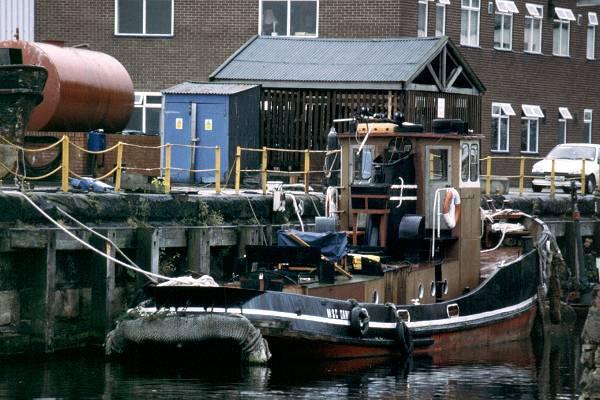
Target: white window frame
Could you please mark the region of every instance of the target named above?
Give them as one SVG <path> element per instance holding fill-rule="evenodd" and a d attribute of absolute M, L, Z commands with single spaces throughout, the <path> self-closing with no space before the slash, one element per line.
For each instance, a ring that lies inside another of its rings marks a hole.
<path fill-rule="evenodd" d="M 527 117 L 536 118 L 543 118 L 545 117 L 541 108 L 539 105 L 533 105 L 523 104 L 522 106 L 522 110 L 523 114 Z"/>
<path fill-rule="evenodd" d="M 598 25 L 598 21 L 596 13 L 590 12 L 588 14 L 588 25 L 586 35 L 587 40 L 586 47 L 586 58 L 589 60 L 595 60 L 595 46 L 596 26 Z"/>
<path fill-rule="evenodd" d="M 584 116 L 583 120 L 586 133 L 587 137 L 587 143 L 592 143 L 592 130 L 593 114 L 593 110 L 591 109 L 584 109 Z"/>
<path fill-rule="evenodd" d="M 319 27 L 320 5 L 320 0 L 259 0 L 259 7 L 258 30 L 258 35 L 262 35 L 263 15 L 263 1 L 274 1 L 287 2 L 287 17 L 286 34 L 282 37 L 288 37 L 292 38 L 296 37 L 305 38 L 314 38 L 319 36 Z M 292 2 L 299 2 L 316 3 L 316 8 L 315 35 L 292 35 L 290 29 L 291 31 L 291 8 Z"/>
<path fill-rule="evenodd" d="M 480 19 L 481 9 L 480 11 L 481 1 L 479 0 L 461 0 L 461 25 L 460 44 L 464 46 L 475 47 L 479 47 Z M 476 24 L 476 34 L 474 38 L 471 38 L 470 32 L 473 24 Z M 463 25 L 466 25 L 466 35 L 463 34 Z M 463 22 L 463 14 L 465 11 L 467 20 Z M 479 4 L 476 6 L 472 5 L 474 4 Z"/>
<path fill-rule="evenodd" d="M 142 109 L 142 127 L 141 131 L 147 134 L 147 128 L 146 124 L 147 120 L 147 114 L 146 116 L 147 109 L 162 109 L 162 101 L 159 103 L 147 103 L 147 96 L 159 96 L 162 98 L 162 92 L 138 92 L 136 91 L 134 95 L 134 108 Z M 160 135 L 160 122 L 159 125 L 159 132 L 156 133 Z"/>
<path fill-rule="evenodd" d="M 525 47 L 524 52 L 535 54 L 542 54 L 542 40 L 543 18 L 543 6 L 535 4 L 526 3 L 526 7 L 528 11 L 528 15 L 525 16 L 525 20 L 531 20 L 531 28 L 528 30 L 525 26 L 524 31 L 524 36 L 529 38 L 529 48 Z M 539 28 L 537 36 L 535 33 L 534 24 L 539 23 Z M 534 43 L 536 43 L 538 47 L 538 51 L 533 51 Z"/>
<path fill-rule="evenodd" d="M 526 116 L 522 118 L 521 136 L 523 133 L 523 124 L 526 124 L 526 148 L 524 151 L 521 147 L 521 153 L 532 154 L 537 154 L 538 152 L 539 134 L 539 130 L 540 118 L 536 117 L 530 117 Z M 531 132 L 532 126 L 531 122 L 535 121 L 535 141 L 532 145 L 531 140 Z M 521 141 L 522 144 L 522 138 Z"/>
<path fill-rule="evenodd" d="M 512 51 L 512 43 L 513 21 L 513 13 L 504 13 L 496 12 L 495 19 L 501 18 L 499 34 L 494 28 L 494 49 L 504 51 Z M 508 43 L 504 43 L 504 33 L 508 30 L 505 25 L 507 20 L 511 21 L 510 22 L 510 26 L 508 38 Z M 497 43 L 497 35 L 499 35 L 499 39 Z"/>
<path fill-rule="evenodd" d="M 554 8 L 555 16 L 553 30 L 553 55 L 555 56 L 568 57 L 570 52 L 570 21 L 577 21 L 571 9 L 556 7 Z M 566 38 L 564 37 L 562 28 L 566 25 Z M 562 53 L 563 45 L 566 40 L 566 52 Z M 556 31 L 558 27 L 558 36 Z M 558 37 L 558 46 L 557 43 L 557 35 Z"/>
<path fill-rule="evenodd" d="M 418 0 L 418 8 L 417 15 L 418 13 L 417 24 L 417 37 L 428 37 L 428 0 Z M 420 13 L 424 10 L 424 14 Z"/>
<path fill-rule="evenodd" d="M 563 118 L 559 118 L 558 121 L 559 135 L 559 139 L 558 137 L 559 144 L 566 143 L 567 143 L 567 120 Z M 562 131 L 560 130 L 561 126 L 563 123 L 563 127 Z"/>
<path fill-rule="evenodd" d="M 572 120 L 573 119 L 572 115 L 567 107 L 558 107 L 559 113 L 562 119 L 568 120 Z"/>
<path fill-rule="evenodd" d="M 510 103 L 503 103 L 494 102 L 492 105 L 492 110 L 491 116 L 492 120 L 494 119 L 498 119 L 497 124 L 497 130 L 498 128 L 497 137 L 497 143 L 491 143 L 491 152 L 508 153 L 510 148 L 510 116 L 514 116 L 515 114 Z M 506 148 L 500 148 L 501 138 L 501 123 L 504 119 L 506 122 Z"/>
<path fill-rule="evenodd" d="M 496 9 L 498 13 L 508 14 L 508 13 L 512 14 L 519 13 L 518 9 L 515 4 L 514 1 L 510 0 L 496 0 Z"/>
<path fill-rule="evenodd" d="M 443 2 L 447 0 L 440 0 L 436 5 L 436 15 L 435 36 L 438 37 L 446 35 L 445 29 L 446 31 L 446 7 L 447 3 Z"/>
<path fill-rule="evenodd" d="M 139 33 L 131 33 L 119 32 L 119 0 L 115 0 L 115 21 L 114 32 L 115 36 L 123 36 L 158 37 L 174 37 L 174 19 L 175 11 L 174 0 L 170 0 L 171 2 L 171 21 L 170 32 L 168 33 L 155 34 L 151 33 L 146 33 L 146 8 L 147 0 L 143 0 L 143 7 L 142 24 L 143 32 Z"/>

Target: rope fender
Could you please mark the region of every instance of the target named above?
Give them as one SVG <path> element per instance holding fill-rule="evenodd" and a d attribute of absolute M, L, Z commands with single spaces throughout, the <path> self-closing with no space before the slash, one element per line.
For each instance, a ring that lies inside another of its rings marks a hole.
<path fill-rule="evenodd" d="M 184 342 L 189 343 L 198 343 L 208 340 L 232 340 L 240 346 L 242 356 L 242 360 L 250 364 L 265 364 L 271 357 L 267 342 L 262 336 L 259 329 L 255 328 L 245 316 L 230 314 L 223 315 L 210 313 L 205 315 L 184 316 L 172 315 L 157 318 L 152 316 L 120 321 L 114 330 L 107 335 L 105 346 L 106 356 L 119 355 L 125 353 L 130 342 L 138 344 L 148 342 L 152 343 L 173 344 Z"/>

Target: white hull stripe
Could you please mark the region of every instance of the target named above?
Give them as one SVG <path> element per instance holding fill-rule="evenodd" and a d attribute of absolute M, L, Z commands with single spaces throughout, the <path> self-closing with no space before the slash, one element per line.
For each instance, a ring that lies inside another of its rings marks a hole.
<path fill-rule="evenodd" d="M 412 322 L 406 323 L 409 328 L 440 327 L 447 325 L 465 322 L 469 322 L 480 319 L 488 318 L 501 315 L 507 313 L 512 313 L 528 309 L 536 299 L 536 296 L 535 296 L 518 304 L 511 306 L 491 311 L 465 316 L 461 316 L 437 320 L 432 320 Z"/>
<path fill-rule="evenodd" d="M 274 317 L 295 320 L 299 320 L 315 322 L 341 326 L 350 326 L 350 320 L 330 318 L 303 314 L 299 315 L 294 313 L 257 309 L 250 309 L 244 308 L 243 311 L 239 308 L 226 308 L 198 307 L 177 308 L 178 312 L 192 313 L 225 313 L 245 315 L 252 315 Z M 396 328 L 396 323 L 390 323 L 370 321 L 368 327 L 383 329 L 392 329 Z M 154 307 L 140 309 L 144 313 L 154 313 L 158 310 Z M 166 310 L 171 312 L 175 312 L 176 308 L 172 307 L 167 309 L 165 308 L 160 310 Z"/>
<path fill-rule="evenodd" d="M 315 322 L 340 326 L 350 326 L 349 320 L 331 318 L 309 315 L 259 309 L 224 308 L 214 307 L 195 307 L 177 308 L 171 307 L 161 309 L 175 313 L 177 311 L 192 314 L 196 313 L 200 314 L 209 313 L 228 313 L 232 314 L 274 317 L 292 320 L 298 320 Z M 512 313 L 527 309 L 535 301 L 536 297 L 533 297 L 516 305 L 507 307 L 500 309 L 482 313 L 465 316 L 461 316 L 437 320 L 431 320 L 412 322 L 406 322 L 408 328 L 438 327 L 492 317 L 507 313 Z M 373 328 L 384 329 L 396 329 L 396 323 L 391 323 L 370 321 L 369 326 Z M 141 308 L 141 312 L 151 314 L 157 312 L 156 307 Z"/>

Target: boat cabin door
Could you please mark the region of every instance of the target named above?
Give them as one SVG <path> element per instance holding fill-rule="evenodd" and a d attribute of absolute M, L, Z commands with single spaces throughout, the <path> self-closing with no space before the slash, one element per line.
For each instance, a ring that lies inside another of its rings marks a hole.
<path fill-rule="evenodd" d="M 436 218 L 438 210 L 441 210 L 445 193 L 442 189 L 451 184 L 452 171 L 451 148 L 450 146 L 431 145 L 426 147 L 425 161 L 426 160 L 424 181 L 425 185 L 425 220 L 427 229 L 433 228 L 433 221 L 435 211 Z M 438 200 L 439 206 L 434 212 L 434 208 L 434 199 L 439 189 Z M 442 217 L 440 218 L 441 228 L 448 229 L 448 228 Z"/>

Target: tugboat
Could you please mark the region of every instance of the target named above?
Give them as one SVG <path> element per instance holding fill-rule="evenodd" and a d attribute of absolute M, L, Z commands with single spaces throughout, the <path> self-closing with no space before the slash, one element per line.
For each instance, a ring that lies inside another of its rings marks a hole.
<path fill-rule="evenodd" d="M 351 132 L 329 135 L 340 149 L 340 178 L 327 191 L 339 200 L 326 216 L 315 222 L 316 232 L 279 231 L 278 246 L 249 246 L 238 282 L 223 285 L 195 286 L 151 285 L 146 288 L 147 299 L 125 316 L 107 337 L 106 353 L 116 356 L 156 345 L 169 345 L 185 354 L 190 348 L 219 344 L 237 347 L 245 361 L 262 364 L 272 358 L 350 359 L 360 357 L 405 356 L 413 353 L 439 353 L 477 345 L 490 345 L 529 337 L 545 288 L 544 280 L 551 257 L 558 251 L 550 232 L 541 221 L 514 210 L 481 207 L 479 165 L 481 136 L 472 133 L 461 120 L 433 120 L 433 132 L 423 132 L 422 126 L 404 122 L 401 115 L 390 118 L 362 114 L 351 123 Z"/>

